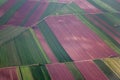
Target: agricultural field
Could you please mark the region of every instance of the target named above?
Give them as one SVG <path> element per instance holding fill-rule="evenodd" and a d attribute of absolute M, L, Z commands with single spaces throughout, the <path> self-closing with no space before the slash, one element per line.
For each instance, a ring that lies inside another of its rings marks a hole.
<path fill-rule="evenodd" d="M 1 7 L 0 12 L 1 12 L 0 25 L 8 25 L 23 26 L 29 26 L 33 25 L 37 22 L 40 21 L 47 16 L 56 11 L 62 8 L 65 4 L 63 3 L 55 3 L 51 2 L 49 3 L 46 1 L 35 1 L 21 0 L 16 2 L 16 0 L 11 0 L 13 1 L 8 2 L 8 5 L 7 3 Z M 14 3 L 16 4 L 13 4 Z M 6 11 L 3 11 L 4 10 Z"/>
<path fill-rule="evenodd" d="M 1 0 L 0 3 L 0 80 L 120 80 L 120 22 L 120 0 Z"/>
<path fill-rule="evenodd" d="M 119 39 L 120 32 L 119 34 L 120 30 L 119 25 L 119 20 L 120 18 L 119 13 L 106 13 L 104 14 L 97 14 L 93 15 L 89 14 L 90 15 L 86 15 L 89 20 L 98 27 L 102 30 L 112 38 L 119 44 L 120 44 L 120 37 Z"/>
<path fill-rule="evenodd" d="M 34 80 L 62 80 L 60 79 L 65 80 L 97 80 L 95 79 L 100 80 L 119 80 L 120 76 L 119 70 L 120 66 L 120 57 L 115 57 L 117 58 L 105 58 L 94 60 L 75 62 L 56 63 L 52 64 L 39 65 L 38 63 L 38 65 L 24 66 L 20 66 L 5 68 L 1 68 L 0 71 L 0 79 L 3 80 Z"/>
<path fill-rule="evenodd" d="M 46 40 L 55 54 L 55 55 L 59 57 L 63 54 L 67 59 L 67 55 L 66 57 L 64 52 L 64 55 L 63 52 L 60 52 L 62 50 L 61 48 L 59 52 L 56 52 L 59 51 L 54 49 L 56 48 L 52 48 L 52 45 L 59 49 L 60 46 L 62 46 L 68 54 L 72 59 L 72 60 L 76 61 L 93 59 L 98 58 L 102 58 L 112 56 L 117 56 L 117 54 L 109 47 L 94 33 L 85 25 L 78 19 L 73 15 L 65 15 L 63 16 L 51 16 L 46 18 L 45 21 L 44 21 L 39 24 L 38 25 L 41 31 L 45 37 Z M 57 38 L 55 42 L 54 40 L 54 43 L 56 42 L 56 44 L 51 44 L 53 43 L 49 41 L 51 41 L 54 39 L 52 38 Z M 45 26 L 50 28 L 49 31 L 46 30 L 49 28 L 45 28 Z M 47 32 L 49 32 L 49 36 L 44 33 Z M 56 45 L 60 43 L 57 42 L 60 42 L 61 45 Z M 76 22 L 72 22 L 73 19 Z M 60 59 L 63 60 L 63 58 Z M 51 36 L 50 34 L 51 32 Z"/>
<path fill-rule="evenodd" d="M 1 52 L 0 57 L 1 57 L 0 60 L 0 67 L 11 66 L 25 65 L 38 64 L 38 63 L 43 64 L 48 63 L 50 62 L 41 46 L 40 45 L 35 35 L 33 30 L 29 28 L 19 27 L 10 27 L 12 26 L 8 27 L 0 31 L 0 54 Z"/>
<path fill-rule="evenodd" d="M 114 50 L 118 53 L 120 53 L 119 45 L 118 40 L 119 39 L 112 38 L 112 36 L 111 36 L 106 32 L 99 27 L 98 26 L 99 22 L 98 24 L 95 20 L 93 23 L 93 18 L 91 21 L 88 15 L 95 15 L 93 14 L 89 14 L 81 13 L 81 9 L 79 9 L 78 5 L 77 7 L 75 3 L 70 3 L 72 4 L 67 5 L 64 7 L 59 11 L 55 13 L 52 14 L 54 15 L 58 14 L 56 15 L 70 14 L 72 13 L 74 15 L 78 17 L 76 18 L 79 18 L 83 23 L 87 25 L 87 27 L 88 27 L 94 32 L 108 45 Z M 98 15 L 104 15 L 105 13 L 104 14 L 100 13 L 102 14 L 95 14 Z M 116 14 L 120 14 L 118 13 L 112 13 L 115 15 Z M 117 32 L 120 30 L 117 30 L 113 29 Z M 108 14 L 113 14 L 111 13 L 106 13 Z M 115 37 L 117 36 L 115 35 L 113 36 Z M 80 13 L 82 14 L 79 14 Z"/>
<path fill-rule="evenodd" d="M 83 10 L 87 13 L 93 14 L 100 13 L 108 12 L 111 13 L 119 13 L 120 9 L 120 5 L 118 4 L 120 4 L 120 0 L 47 0 L 50 2 L 56 2 L 65 3 L 69 3 L 69 4 L 73 2 L 73 3 L 77 3 L 75 4 L 77 5 Z"/>

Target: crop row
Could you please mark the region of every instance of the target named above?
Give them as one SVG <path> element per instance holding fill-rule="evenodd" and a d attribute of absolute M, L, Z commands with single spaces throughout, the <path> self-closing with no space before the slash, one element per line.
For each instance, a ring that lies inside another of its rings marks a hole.
<path fill-rule="evenodd" d="M 39 80 L 37 79 L 42 80 L 62 80 L 60 79 L 65 80 L 102 80 L 100 79 L 105 80 L 119 80 L 120 78 L 120 69 L 119 71 L 120 65 L 120 58 L 118 57 L 116 58 L 107 58 L 98 60 L 90 61 L 74 62 L 59 63 L 53 64 L 49 64 L 43 65 L 39 64 L 39 65 L 26 66 L 22 66 L 6 68 L 0 69 L 0 79 L 5 80 L 9 80 L 7 79 L 12 80 Z"/>

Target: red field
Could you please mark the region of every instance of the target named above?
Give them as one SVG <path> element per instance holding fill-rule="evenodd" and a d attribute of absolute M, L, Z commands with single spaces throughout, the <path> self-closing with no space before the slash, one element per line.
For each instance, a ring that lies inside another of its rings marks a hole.
<path fill-rule="evenodd" d="M 62 64 L 48 64 L 46 65 L 49 73 L 51 77 L 51 80 L 76 80 L 74 78 L 68 69 L 65 64 L 61 63 Z"/>
<path fill-rule="evenodd" d="M 104 42 L 93 32 L 84 24 L 74 16 L 72 15 L 67 15 L 63 16 L 52 16 L 47 18 L 46 21 L 49 26 L 54 33 L 55 35 L 56 36 L 63 47 L 67 52 L 72 59 L 75 60 L 87 60 L 92 58 L 93 59 L 98 58 L 102 58 L 106 57 L 113 56 L 117 55 L 110 47 L 105 44 L 105 42 Z"/>
<path fill-rule="evenodd" d="M 86 80 L 109 80 L 97 66 L 91 61 L 86 61 L 82 62 L 75 62 L 75 64 L 81 73 L 84 75 L 85 79 Z"/>
<path fill-rule="evenodd" d="M 6 68 L 4 69 L 0 69 L 0 80 L 18 80 L 18 77 L 16 72 L 16 68 Z"/>

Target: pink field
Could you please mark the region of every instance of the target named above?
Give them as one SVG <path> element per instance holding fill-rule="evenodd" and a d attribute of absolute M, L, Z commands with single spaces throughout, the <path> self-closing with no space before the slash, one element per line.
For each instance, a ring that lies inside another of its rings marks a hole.
<path fill-rule="evenodd" d="M 95 24 L 108 34 L 120 44 L 120 38 L 116 36 L 115 36 L 115 34 L 119 35 L 120 36 L 120 33 L 116 31 L 115 31 L 115 29 L 111 27 L 111 26 L 96 16 L 94 15 L 92 16 L 92 15 L 90 16 L 90 15 L 86 15 L 87 18 L 90 19 Z M 105 25 L 107 28 L 104 27 Z M 111 29 L 109 30 L 109 29 Z M 114 34 L 114 33 L 116 33 Z M 111 30 L 111 31 L 110 31 Z"/>
<path fill-rule="evenodd" d="M 6 68 L 4 69 L 0 69 L 0 80 L 18 80 L 18 77 L 16 72 L 16 68 Z"/>
<path fill-rule="evenodd" d="M 75 0 L 57 0 L 61 3 L 69 3 Z"/>
<path fill-rule="evenodd" d="M 68 69 L 65 64 L 61 63 L 62 64 L 58 63 L 60 64 L 47 64 L 46 66 L 51 77 L 51 80 L 75 80 L 73 76 Z"/>
<path fill-rule="evenodd" d="M 118 2 L 120 2 L 120 0 L 115 0 Z"/>
<path fill-rule="evenodd" d="M 32 15 L 29 19 L 27 23 L 26 22 L 25 26 L 30 26 L 39 21 L 40 19 L 40 17 L 46 9 L 48 5 L 48 4 L 47 0 L 46 2 L 41 2 L 38 8 L 37 9 Z"/>
<path fill-rule="evenodd" d="M 52 16 L 47 18 L 46 21 L 49 26 L 59 41 L 63 47 L 67 52 L 72 59 L 76 61 L 77 60 L 87 60 L 92 58 L 93 59 L 99 58 L 103 58 L 111 56 L 116 56 L 117 54 L 108 46 L 93 32 L 84 24 L 73 15 L 64 15 L 62 16 Z"/>
<path fill-rule="evenodd" d="M 37 2 L 29 2 L 31 1 L 27 2 L 17 11 L 16 12 L 13 17 L 9 20 L 7 24 L 9 25 L 13 24 L 11 25 L 19 26 L 21 23 L 26 17 L 31 10 L 35 5 Z"/>
<path fill-rule="evenodd" d="M 101 11 L 91 4 L 86 0 L 75 0 L 74 2 L 82 9 L 86 12 L 89 13 L 101 13 Z"/>
<path fill-rule="evenodd" d="M 0 7 L 0 16 L 4 15 L 5 12 L 9 9 L 15 4 L 17 0 L 8 0 L 4 5 Z"/>
<path fill-rule="evenodd" d="M 75 62 L 75 64 L 78 69 L 83 75 L 85 78 L 85 80 L 109 80 L 101 70 L 91 61 L 86 61 L 82 62 Z"/>
<path fill-rule="evenodd" d="M 43 33 L 39 33 L 41 32 L 37 29 L 33 30 L 35 31 L 36 35 L 40 42 L 40 43 L 45 51 L 47 55 L 52 63 L 57 63 L 58 62 L 56 58 L 53 54 L 53 53 L 48 45 L 45 40 L 42 34 Z"/>

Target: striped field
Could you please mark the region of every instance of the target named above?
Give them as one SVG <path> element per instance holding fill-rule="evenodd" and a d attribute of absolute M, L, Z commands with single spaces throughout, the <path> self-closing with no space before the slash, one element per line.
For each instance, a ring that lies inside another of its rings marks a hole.
<path fill-rule="evenodd" d="M 0 0 L 0 80 L 120 80 L 120 0 Z"/>
<path fill-rule="evenodd" d="M 118 57 L 114 58 L 107 58 L 91 61 L 74 62 L 59 63 L 51 64 L 42 65 L 38 64 L 39 65 L 25 66 L 19 66 L 15 67 L 5 68 L 0 69 L 0 79 L 5 80 L 29 80 L 27 79 L 32 80 L 57 80 L 55 79 L 59 80 L 63 79 L 61 80 L 97 80 L 95 79 L 100 80 L 118 80 L 120 79 L 119 75 L 120 77 L 119 71 L 120 65 L 119 61 L 120 63 L 120 58 Z"/>

